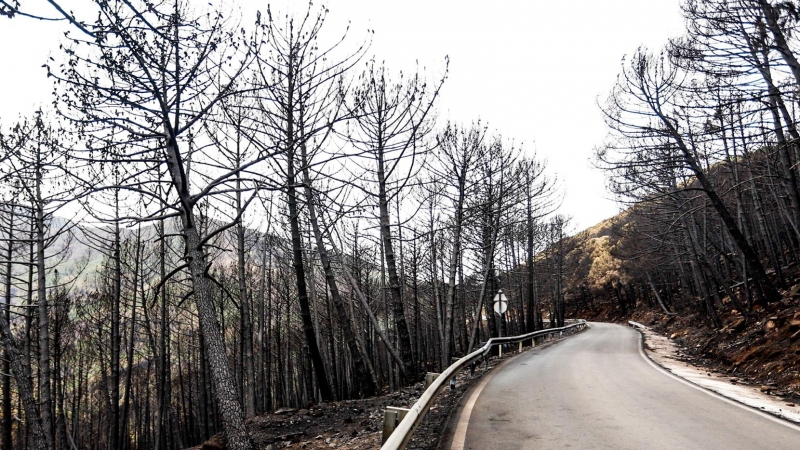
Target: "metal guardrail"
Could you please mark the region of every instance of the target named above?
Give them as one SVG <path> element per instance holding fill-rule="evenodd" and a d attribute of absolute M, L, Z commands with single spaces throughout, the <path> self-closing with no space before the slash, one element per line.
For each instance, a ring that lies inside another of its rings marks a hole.
<path fill-rule="evenodd" d="M 564 323 L 574 322 L 563 327 L 546 329 L 517 336 L 492 338 L 481 347 L 460 359 L 445 369 L 439 376 L 432 380 L 427 388 L 410 409 L 388 407 L 385 413 L 385 420 L 400 420 L 393 430 L 389 430 L 390 434 L 381 447 L 381 450 L 404 450 L 411 438 L 413 433 L 424 418 L 438 393 L 461 370 L 478 359 L 486 355 L 493 346 L 516 343 L 520 343 L 520 351 L 523 341 L 534 339 L 538 337 L 583 331 L 587 326 L 586 320 L 568 320 Z"/>

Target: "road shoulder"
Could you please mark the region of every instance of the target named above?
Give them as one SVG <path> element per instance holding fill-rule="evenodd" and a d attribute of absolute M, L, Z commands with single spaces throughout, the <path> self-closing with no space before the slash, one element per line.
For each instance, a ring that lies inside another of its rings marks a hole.
<path fill-rule="evenodd" d="M 769 395 L 767 387 L 755 387 L 741 384 L 736 377 L 726 376 L 712 372 L 705 368 L 688 363 L 681 359 L 681 349 L 668 338 L 639 323 L 630 321 L 630 325 L 639 331 L 643 337 L 644 353 L 650 360 L 671 374 L 687 382 L 725 398 L 759 411 L 785 420 L 795 424 L 800 424 L 800 408 L 794 403 L 781 398 Z"/>
<path fill-rule="evenodd" d="M 506 359 L 495 366 L 476 383 L 463 393 L 452 410 L 444 428 L 442 434 L 437 450 L 460 450 L 464 449 L 463 440 L 469 422 L 471 411 L 471 404 L 477 401 L 484 386 L 490 382 L 492 377 L 504 367 L 522 355 L 529 352 L 539 352 L 552 346 L 570 337 L 572 335 L 532 347 L 527 347 L 520 353 Z M 459 433 L 464 435 L 459 437 Z M 465 429 L 459 429 L 460 426 Z"/>

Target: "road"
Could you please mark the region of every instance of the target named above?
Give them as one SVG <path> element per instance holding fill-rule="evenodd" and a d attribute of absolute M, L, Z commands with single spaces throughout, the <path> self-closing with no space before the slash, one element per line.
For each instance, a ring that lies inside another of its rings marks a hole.
<path fill-rule="evenodd" d="M 784 449 L 800 450 L 800 427 L 785 425 L 777 419 L 718 398 L 678 380 L 655 367 L 640 354 L 639 334 L 635 331 L 620 325 L 593 323 L 588 330 L 547 347 L 527 351 L 497 368 L 466 394 L 450 428 L 449 448 L 455 450 L 568 449 L 723 449 L 727 450 Z"/>

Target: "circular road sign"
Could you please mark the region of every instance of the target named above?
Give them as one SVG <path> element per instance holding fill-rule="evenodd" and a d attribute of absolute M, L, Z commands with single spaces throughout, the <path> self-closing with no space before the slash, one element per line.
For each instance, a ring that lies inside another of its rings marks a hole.
<path fill-rule="evenodd" d="M 494 301 L 494 310 L 497 314 L 501 314 L 501 315 L 505 313 L 507 309 L 507 299 L 500 289 L 496 295 L 495 294 Z"/>

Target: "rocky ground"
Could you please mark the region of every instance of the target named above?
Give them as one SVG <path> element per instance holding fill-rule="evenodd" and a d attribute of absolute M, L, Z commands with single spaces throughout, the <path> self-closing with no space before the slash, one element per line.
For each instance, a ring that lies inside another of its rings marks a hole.
<path fill-rule="evenodd" d="M 395 392 L 373 398 L 319 404 L 307 409 L 282 408 L 270 414 L 259 415 L 247 422 L 257 448 L 270 450 L 285 449 L 342 449 L 363 450 L 380 448 L 383 422 L 383 412 L 386 406 L 409 408 L 420 397 L 425 387 L 420 382 Z M 437 450 L 442 433 L 451 411 L 463 394 L 480 378 L 504 359 L 514 356 L 517 352 L 509 352 L 500 357 L 491 357 L 486 364 L 480 364 L 471 377 L 468 371 L 463 371 L 457 377 L 456 388 L 451 392 L 447 387 L 441 392 L 428 414 L 425 421 L 416 431 L 408 448 L 422 450 Z M 224 436 L 220 433 L 203 444 L 189 450 L 221 450 L 225 448 Z"/>

